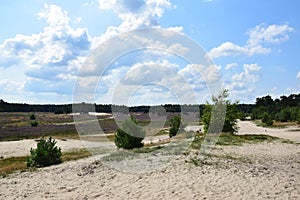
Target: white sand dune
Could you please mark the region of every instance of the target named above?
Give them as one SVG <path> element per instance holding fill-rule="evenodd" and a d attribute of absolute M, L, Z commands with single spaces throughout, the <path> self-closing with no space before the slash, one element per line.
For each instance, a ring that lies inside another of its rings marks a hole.
<path fill-rule="evenodd" d="M 296 129 L 298 128 L 294 126 L 293 127 L 281 128 L 280 129 L 276 128 L 267 128 L 256 126 L 256 124 L 250 121 L 238 121 L 239 130 L 238 134 L 265 134 L 281 138 L 295 141 L 300 142 L 300 131 L 290 131 Z"/>
<path fill-rule="evenodd" d="M 175 160 L 165 168 L 159 168 L 155 171 L 147 173 L 127 173 L 115 170 L 100 162 L 100 157 L 92 157 L 48 167 L 32 172 L 15 173 L 5 178 L 0 179 L 0 199 L 123 199 L 252 199 L 300 199 L 300 146 L 293 143 L 284 143 L 278 141 L 270 143 L 246 144 L 242 146 L 226 146 L 214 148 L 211 156 L 199 161 L 200 166 L 195 166 L 190 159 L 194 155 L 183 156 Z M 238 122 L 241 127 L 240 134 L 248 133 L 255 134 L 265 133 L 263 129 L 255 126 L 249 122 Z M 274 128 L 265 132 L 271 134 L 278 134 L 284 138 L 294 138 L 297 142 L 299 132 L 286 132 L 283 128 L 277 133 Z M 133 164 L 137 161 L 129 158 L 127 161 Z"/>
<path fill-rule="evenodd" d="M 30 150 L 31 148 L 35 148 L 37 147 L 37 143 L 35 140 L 31 139 L 28 139 L 24 140 L 16 141 L 0 142 L 0 157 L 5 158 L 12 157 L 25 156 L 30 154 Z M 94 142 L 84 141 L 72 139 L 67 139 L 69 140 L 56 140 L 57 142 L 57 146 L 61 148 L 63 152 L 64 151 L 70 151 L 73 149 L 81 149 L 86 147 L 84 146 L 95 147 L 99 146 L 99 144 Z"/>

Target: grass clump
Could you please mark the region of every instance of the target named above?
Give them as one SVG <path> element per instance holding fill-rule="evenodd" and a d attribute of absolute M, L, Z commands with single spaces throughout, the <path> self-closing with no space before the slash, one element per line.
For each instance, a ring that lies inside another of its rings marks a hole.
<path fill-rule="evenodd" d="M 28 158 L 28 156 L 24 156 L 20 157 L 14 157 L 2 159 L 0 159 L 0 177 L 6 177 L 7 175 L 12 173 L 18 170 L 22 171 L 27 169 L 26 161 Z"/>
<path fill-rule="evenodd" d="M 154 152 L 155 151 L 164 148 L 161 146 L 157 146 L 153 147 L 148 147 L 133 149 L 134 154 L 135 153 L 147 153 Z"/>
<path fill-rule="evenodd" d="M 219 137 L 218 138 L 218 142 L 217 140 L 216 145 L 225 146 L 231 145 L 235 145 L 239 146 L 244 144 L 245 143 L 250 143 L 269 142 L 274 141 L 279 139 L 279 138 L 267 135 L 259 134 L 261 135 L 251 134 L 243 135 L 239 135 L 231 133 L 221 133 Z M 204 134 L 197 134 L 194 139 L 191 146 L 194 149 L 200 149 L 202 144 L 204 140 L 209 140 L 209 137 L 205 137 L 207 136 Z"/>
<path fill-rule="evenodd" d="M 68 161 L 81 159 L 84 158 L 91 156 L 91 154 L 88 150 L 84 149 L 78 149 L 68 152 L 62 153 L 62 154 L 61 158 L 62 162 Z"/>
<path fill-rule="evenodd" d="M 203 157 L 193 157 L 189 158 L 186 162 L 190 163 L 196 166 L 200 166 L 209 165 L 219 168 L 221 168 L 225 167 L 229 164 L 236 164 L 241 163 L 252 164 L 253 162 L 253 161 L 246 157 L 236 157 L 232 155 L 228 154 L 216 153 L 217 154 L 211 153 L 206 153 L 208 154 L 204 154 Z"/>
<path fill-rule="evenodd" d="M 223 146 L 228 145 L 241 145 L 245 143 L 253 143 L 266 142 L 264 141 L 270 142 L 278 139 L 279 138 L 267 135 L 262 134 L 258 135 L 255 134 L 239 135 L 227 133 L 222 133 L 219 138 L 218 142 L 215 144 Z"/>

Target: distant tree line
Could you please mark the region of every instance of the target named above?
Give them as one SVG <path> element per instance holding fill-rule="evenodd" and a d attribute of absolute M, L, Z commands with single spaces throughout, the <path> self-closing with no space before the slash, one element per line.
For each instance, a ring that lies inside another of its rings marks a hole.
<path fill-rule="evenodd" d="M 254 107 L 251 113 L 251 118 L 254 119 L 261 119 L 264 121 L 269 121 L 271 124 L 271 120 L 279 121 L 284 122 L 292 121 L 300 123 L 300 94 L 292 94 L 288 96 L 280 96 L 280 98 L 276 98 L 274 101 L 270 95 L 269 95 L 259 98 L 256 99 L 256 102 Z"/>
<path fill-rule="evenodd" d="M 22 103 L 10 103 L 3 101 L 5 100 L 0 99 L 0 112 L 55 112 L 70 113 L 72 110 L 72 106 L 71 104 L 59 105 L 49 104 L 39 105 L 35 104 L 37 105 Z"/>
<path fill-rule="evenodd" d="M 163 114 L 160 108 L 163 107 L 166 112 L 173 112 L 177 113 L 184 112 L 195 112 L 200 111 L 200 117 L 202 117 L 204 109 L 206 105 L 205 104 L 197 105 L 190 105 L 168 104 L 157 106 L 139 106 L 127 107 L 123 105 L 99 104 L 81 103 L 77 104 L 74 110 L 73 109 L 72 104 L 61 104 L 63 105 L 47 104 L 39 105 L 16 103 L 8 103 L 0 99 L 0 112 L 52 112 L 58 114 L 68 113 L 75 112 L 82 112 L 94 110 L 97 112 L 111 113 L 113 108 L 118 111 L 128 112 L 139 112 L 148 113 L 150 110 L 159 112 L 157 114 Z M 239 113 L 238 115 L 240 119 L 245 119 L 246 117 L 250 117 L 254 120 L 257 119 L 261 119 L 265 123 L 269 125 L 273 124 L 273 120 L 284 122 L 291 121 L 296 121 L 300 124 L 300 94 L 292 94 L 288 96 L 281 96 L 274 101 L 270 95 L 265 96 L 256 98 L 255 104 L 235 104 L 236 108 Z"/>
<path fill-rule="evenodd" d="M 0 99 L 0 112 L 52 112 L 58 114 L 67 114 L 73 112 L 87 112 L 93 110 L 97 112 L 101 112 L 110 113 L 112 112 L 112 106 L 116 110 L 125 112 L 129 110 L 129 112 L 139 112 L 148 113 L 151 107 L 155 111 L 161 111 L 161 109 L 157 109 L 163 107 L 166 112 L 175 112 L 179 113 L 183 110 L 185 112 L 196 112 L 202 109 L 204 105 L 187 105 L 171 104 L 167 104 L 159 106 L 135 106 L 129 107 L 122 105 L 100 104 L 81 103 L 77 104 L 73 109 L 73 104 L 63 104 L 59 105 L 51 104 L 37 104 L 15 103 L 10 103 L 3 101 L 5 100 Z"/>

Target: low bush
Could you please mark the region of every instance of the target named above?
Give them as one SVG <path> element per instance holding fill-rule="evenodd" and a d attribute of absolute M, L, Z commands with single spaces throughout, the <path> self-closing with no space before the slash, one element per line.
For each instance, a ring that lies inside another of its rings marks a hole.
<path fill-rule="evenodd" d="M 273 120 L 271 115 L 265 112 L 262 117 L 262 122 L 268 126 L 274 125 L 273 124 Z"/>
<path fill-rule="evenodd" d="M 30 154 L 31 154 L 27 161 L 27 166 L 30 167 L 40 167 L 49 166 L 55 164 L 61 163 L 61 158 L 62 152 L 61 154 L 61 149 L 56 146 L 56 141 L 50 137 L 50 138 L 46 140 L 43 138 L 37 143 L 37 147 L 36 149 L 32 149 L 31 147 Z"/>
<path fill-rule="evenodd" d="M 30 121 L 30 125 L 34 127 L 38 126 L 38 122 L 34 120 L 35 121 Z"/>
<path fill-rule="evenodd" d="M 136 121 L 131 115 L 131 118 L 124 121 L 122 125 L 122 128 L 119 128 L 118 127 L 117 132 L 115 135 L 115 143 L 118 148 L 130 149 L 143 147 L 143 145 L 142 140 L 143 140 L 145 136 L 145 132 L 142 127 L 138 126 Z"/>
<path fill-rule="evenodd" d="M 36 118 L 35 113 L 30 113 L 29 116 L 30 120 L 35 120 Z"/>
<path fill-rule="evenodd" d="M 179 131 L 181 124 L 181 117 L 177 115 L 175 115 L 170 121 L 170 123 L 169 136 L 172 137 L 176 136 L 177 134 L 180 130 Z"/>

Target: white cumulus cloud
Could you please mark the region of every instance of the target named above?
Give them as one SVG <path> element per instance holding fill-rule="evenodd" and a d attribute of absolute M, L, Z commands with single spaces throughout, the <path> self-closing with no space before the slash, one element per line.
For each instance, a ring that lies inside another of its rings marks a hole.
<path fill-rule="evenodd" d="M 244 46 L 237 45 L 231 42 L 224 42 L 219 46 L 211 49 L 208 55 L 212 58 L 216 58 L 228 56 L 246 55 L 251 56 L 257 54 L 267 54 L 271 52 L 270 48 L 264 46 L 264 44 L 274 44 L 286 41 L 290 38 L 288 34 L 294 30 L 293 28 L 287 25 L 272 25 L 266 26 L 263 24 L 261 24 L 252 29 L 248 32 L 249 38 Z"/>
<path fill-rule="evenodd" d="M 232 76 L 232 79 L 235 81 L 244 81 L 253 82 L 253 83 L 258 81 L 258 75 L 257 77 L 256 72 L 260 70 L 262 68 L 259 65 L 255 64 L 244 64 L 243 67 L 244 71 L 241 73 L 237 73 Z"/>
<path fill-rule="evenodd" d="M 171 0 L 111 0 L 113 1 L 105 0 L 98 0 L 99 8 L 102 10 L 112 10 L 121 20 L 121 24 L 118 26 L 110 26 L 107 28 L 105 33 L 98 37 L 93 38 L 93 47 L 97 46 L 108 39 L 120 33 L 121 33 L 139 28 L 150 27 L 155 27 L 160 28 L 159 21 L 158 21 L 162 16 L 167 9 L 171 9 L 174 7 L 170 1 Z M 180 26 L 175 27 L 169 27 L 168 29 L 174 30 L 180 32 L 184 29 Z"/>
<path fill-rule="evenodd" d="M 152 61 L 143 63 L 138 63 L 132 66 L 128 72 L 126 74 L 123 80 L 123 83 L 130 84 L 135 84 L 139 85 L 145 83 L 155 82 L 159 82 L 168 77 L 176 75 L 176 72 L 178 68 L 178 66 L 167 61 L 168 60 L 164 60 L 161 62 L 156 62 Z"/>
<path fill-rule="evenodd" d="M 0 69 L 4 70 L 9 67 L 16 66 L 22 68 L 25 73 L 23 78 L 25 81 L 22 85 L 23 94 L 30 92 L 41 95 L 46 94 L 70 95 L 73 90 L 74 81 L 79 78 L 77 73 L 91 51 L 92 50 L 108 39 L 120 33 L 128 31 L 136 28 L 147 27 L 160 27 L 159 20 L 167 9 L 175 8 L 169 0 L 114 0 L 110 1 L 98 0 L 98 5 L 100 9 L 112 10 L 121 20 L 120 25 L 107 27 L 106 31 L 101 35 L 97 37 L 91 37 L 86 28 L 73 28 L 70 22 L 80 23 L 81 18 L 71 19 L 66 11 L 57 5 L 50 4 L 45 4 L 43 10 L 37 14 L 39 20 L 45 21 L 46 25 L 41 32 L 30 35 L 17 34 L 16 37 L 6 39 L 0 46 Z M 178 52 L 184 54 L 188 49 L 185 47 L 175 44 L 168 46 L 155 45 L 160 48 Z M 131 70 L 132 74 L 127 76 L 127 82 L 136 78 L 132 77 L 137 71 Z M 158 74 L 150 74 L 144 76 L 144 80 L 154 78 Z M 146 64 L 151 65 L 150 61 L 147 63 L 142 60 L 139 62 L 145 66 L 141 66 L 140 71 L 145 69 Z M 183 27 L 169 27 L 169 29 L 181 32 Z M 86 6 L 93 6 L 95 1 L 90 1 L 83 4 Z M 125 67 L 121 68 L 128 70 L 132 68 L 138 69 L 137 65 Z M 97 81 L 94 76 L 87 81 L 88 85 L 92 81 Z M 145 41 L 145 45 L 156 43 L 155 41 Z M 109 95 L 111 91 L 102 87 L 103 91 Z M 167 65 L 167 63 L 162 62 L 155 64 L 162 65 Z M 13 87 L 8 87 L 9 83 L 5 82 L 7 85 L 6 90 Z M 144 38 L 132 38 L 138 40 Z M 165 35 L 166 38 L 173 37 Z M 1 86 L 4 87 L 4 81 Z M 169 73 L 169 71 L 164 72 Z"/>
<path fill-rule="evenodd" d="M 70 22 L 67 12 L 62 10 L 62 8 L 56 5 L 51 5 L 45 4 L 44 10 L 38 14 L 39 19 L 46 21 L 47 25 L 42 32 L 28 36 L 20 34 L 13 38 L 6 39 L 0 47 L 0 52 L 4 52 L 0 57 L 0 65 L 3 64 L 5 68 L 15 65 L 19 65 L 23 68 L 26 67 L 26 76 L 30 78 L 25 84 L 25 90 L 40 92 L 44 91 L 47 92 L 50 90 L 54 92 L 62 91 L 62 88 L 71 88 L 66 86 L 67 84 L 74 81 L 74 77 L 83 61 L 83 58 L 87 55 L 90 48 L 90 39 L 86 29 L 82 28 L 73 29 L 69 24 Z M 5 63 L 1 63 L 4 59 Z M 68 93 L 72 91 L 71 89 Z"/>
<path fill-rule="evenodd" d="M 291 27 L 287 25 L 274 25 L 276 24 L 268 26 L 260 25 L 256 26 L 256 27 L 248 32 L 249 38 L 249 39 L 247 42 L 248 44 L 252 46 L 256 46 L 263 43 L 278 43 L 286 41 L 290 38 L 289 37 L 288 33 L 293 31 L 295 30 Z"/>
<path fill-rule="evenodd" d="M 239 66 L 238 65 L 237 63 L 229 63 L 231 64 L 227 64 L 225 67 L 226 71 L 227 70 L 234 68 Z"/>
<path fill-rule="evenodd" d="M 172 3 L 168 0 L 110 0 L 112 1 L 104 0 L 98 0 L 100 9 L 113 10 L 123 22 L 123 24 L 141 26 L 139 25 L 149 26 L 158 25 L 157 19 L 161 17 L 166 9 L 171 7 Z"/>

